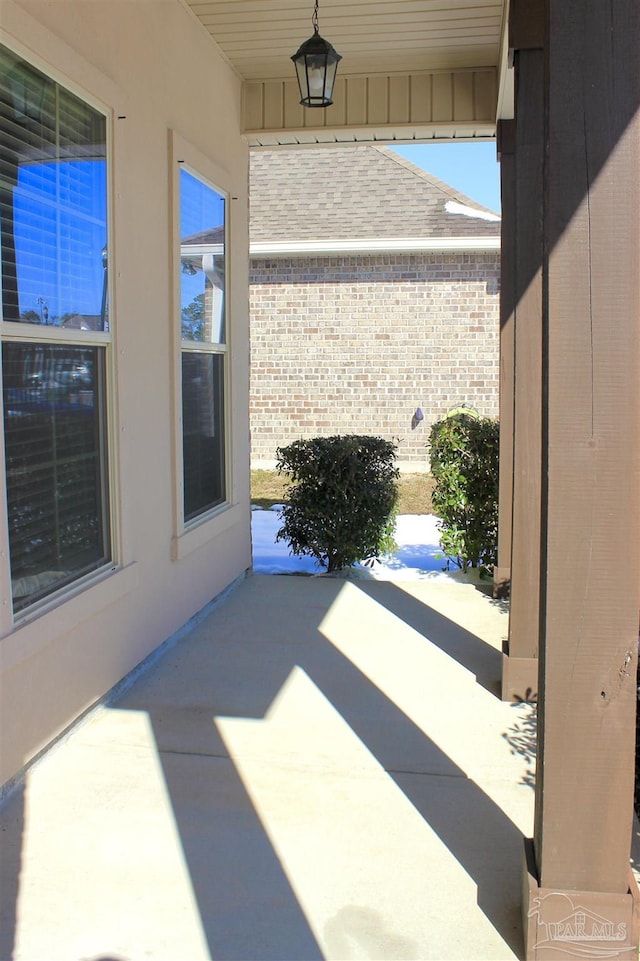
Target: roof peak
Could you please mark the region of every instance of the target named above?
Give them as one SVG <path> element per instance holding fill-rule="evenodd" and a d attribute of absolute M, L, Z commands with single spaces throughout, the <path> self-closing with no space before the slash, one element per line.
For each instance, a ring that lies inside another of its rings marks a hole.
<path fill-rule="evenodd" d="M 399 164 L 445 193 L 449 195 L 452 200 L 482 212 L 492 214 L 500 220 L 500 216 L 494 211 L 476 201 L 426 170 L 420 167 L 408 159 L 395 152 L 392 145 L 376 145 L 372 146 L 395 162 Z"/>
<path fill-rule="evenodd" d="M 454 188 L 394 152 L 392 147 L 379 144 L 342 145 L 313 145 L 298 147 L 261 148 L 251 151 L 251 242 L 295 242 L 326 236 L 345 239 L 398 238 L 497 237 L 500 230 L 497 216 Z"/>

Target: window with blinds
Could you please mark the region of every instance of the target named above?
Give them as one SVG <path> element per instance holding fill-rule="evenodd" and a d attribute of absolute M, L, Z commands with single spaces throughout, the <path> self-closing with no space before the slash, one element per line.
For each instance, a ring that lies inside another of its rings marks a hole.
<path fill-rule="evenodd" d="M 226 272 L 225 263 L 225 197 L 209 184 L 182 167 L 180 171 L 181 277 L 182 413 L 183 453 L 184 519 L 187 523 L 226 502 L 225 368 L 227 359 L 225 307 Z"/>
<path fill-rule="evenodd" d="M 0 44 L 0 208 L 2 387 L 9 546 L 14 612 L 20 612 L 108 563 L 111 555 L 106 440 L 106 368 L 109 337 L 108 298 L 106 117 Z"/>

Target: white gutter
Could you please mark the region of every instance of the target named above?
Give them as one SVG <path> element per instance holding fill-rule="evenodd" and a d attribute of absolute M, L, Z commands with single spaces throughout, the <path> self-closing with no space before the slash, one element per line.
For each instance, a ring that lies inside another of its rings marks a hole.
<path fill-rule="evenodd" d="M 449 251 L 466 252 L 500 250 L 500 236 L 492 237 L 449 237 L 427 238 L 380 238 L 366 239 L 287 241 L 274 241 L 252 242 L 250 246 L 250 255 L 254 257 L 269 256 L 273 257 L 284 256 L 383 253 L 410 252 L 445 252 Z"/>

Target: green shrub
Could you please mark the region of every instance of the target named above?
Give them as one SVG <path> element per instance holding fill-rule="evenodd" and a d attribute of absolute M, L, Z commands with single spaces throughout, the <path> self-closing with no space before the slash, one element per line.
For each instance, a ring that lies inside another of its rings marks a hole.
<path fill-rule="evenodd" d="M 432 474 L 435 480 L 432 502 L 434 510 L 441 520 L 441 545 L 445 554 L 454 559 L 460 568 L 479 567 L 491 570 L 497 559 L 499 444 L 499 425 L 497 421 L 458 411 L 431 426 L 429 441 Z"/>
<path fill-rule="evenodd" d="M 283 525 L 276 535 L 276 540 L 286 540 L 294 555 L 311 555 L 331 573 L 360 561 L 379 556 L 393 548 L 394 513 L 398 496 L 396 480 L 399 473 L 395 465 L 396 448 L 394 444 L 377 437 L 353 435 L 339 435 L 298 441 L 277 450 L 277 470 L 286 474 L 293 481 L 287 490 L 288 501 L 282 509 Z"/>

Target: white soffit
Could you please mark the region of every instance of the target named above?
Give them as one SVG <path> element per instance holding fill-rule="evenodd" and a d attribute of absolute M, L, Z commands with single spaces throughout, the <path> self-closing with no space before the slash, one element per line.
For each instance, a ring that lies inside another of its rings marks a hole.
<path fill-rule="evenodd" d="M 506 0 L 320 0 L 319 25 L 321 35 L 331 42 L 343 58 L 339 70 L 344 75 L 369 75 L 465 68 L 498 67 Z M 312 33 L 313 0 L 183 0 L 211 35 L 227 60 L 243 80 L 260 82 L 271 79 L 285 79 L 292 75 L 291 56 Z"/>

